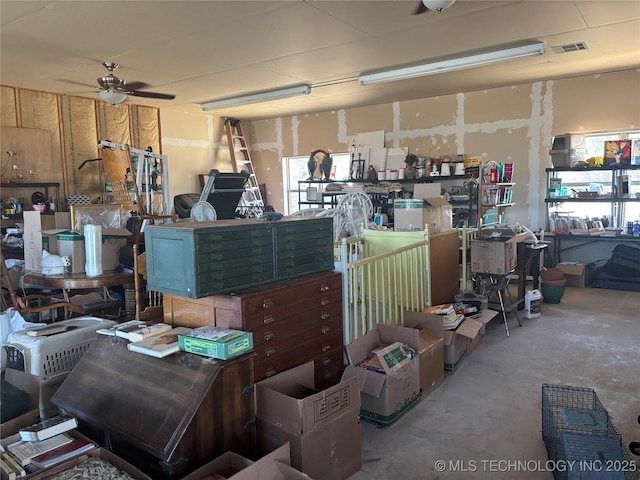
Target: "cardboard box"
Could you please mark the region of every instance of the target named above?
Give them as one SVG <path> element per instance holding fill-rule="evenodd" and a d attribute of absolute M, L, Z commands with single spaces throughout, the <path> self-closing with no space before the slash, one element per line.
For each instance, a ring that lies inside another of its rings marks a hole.
<path fill-rule="evenodd" d="M 71 262 L 71 273 L 81 273 L 85 271 L 86 256 L 85 255 L 85 241 L 84 236 L 74 231 L 68 230 L 56 234 L 57 239 L 58 255 L 68 257 Z"/>
<path fill-rule="evenodd" d="M 209 475 L 218 474 L 229 480 L 283 480 L 310 479 L 310 477 L 290 467 L 290 447 L 288 442 L 255 462 L 232 452 L 227 452 L 186 476 L 181 480 L 200 480 Z"/>
<path fill-rule="evenodd" d="M 101 459 L 118 468 L 126 473 L 132 478 L 136 480 L 152 480 L 150 477 L 137 468 L 108 450 L 101 448 L 96 448 L 86 453 L 55 466 L 41 471 L 28 476 L 28 478 L 33 480 L 49 478 L 54 474 L 69 470 L 81 463 L 92 457 Z M 96 476 L 91 476 L 87 478 L 100 478 Z M 98 475 L 97 471 L 94 475 Z"/>
<path fill-rule="evenodd" d="M 514 269 L 517 263 L 517 244 L 525 240 L 529 234 L 526 233 L 507 237 L 501 237 L 497 239 L 475 239 L 471 241 L 471 266 L 472 272 L 485 273 L 504 274 Z"/>
<path fill-rule="evenodd" d="M 422 399 L 438 387 L 444 381 L 444 348 L 442 318 L 436 315 L 426 313 L 406 311 L 404 315 L 404 326 L 419 330 L 419 348 L 420 384 Z"/>
<path fill-rule="evenodd" d="M 315 390 L 314 363 L 310 362 L 265 379 L 256 384 L 257 428 L 258 451 L 269 452 L 289 441 L 291 451 L 291 466 L 317 480 L 344 479 L 361 469 L 361 428 L 358 415 L 361 407 L 359 387 L 356 378 L 348 378 L 322 391 Z"/>
<path fill-rule="evenodd" d="M 590 287 L 594 280 L 597 267 L 605 262 L 603 260 L 586 264 L 578 262 L 562 262 L 557 264 L 556 266 L 562 269 L 565 275 L 566 282 L 566 286 L 582 288 Z"/>
<path fill-rule="evenodd" d="M 188 335 L 178 335 L 179 345 L 180 350 L 201 355 L 223 360 L 233 358 L 251 350 L 253 347 L 253 337 L 251 332 L 246 332 L 238 330 L 219 328 L 211 326 L 203 326 L 195 329 Z"/>
<path fill-rule="evenodd" d="M 18 433 L 19 430 L 30 425 L 32 425 L 38 422 L 40 418 L 39 409 L 35 408 L 14 418 L 6 421 L 0 424 L 0 432 L 3 438 L 13 435 Z"/>
<path fill-rule="evenodd" d="M 419 352 L 419 331 L 411 328 L 377 324 L 377 328 L 360 337 L 345 347 L 349 363 L 342 375 L 343 380 L 353 378 L 358 378 L 361 395 L 361 406 L 360 413 L 361 417 L 374 423 L 382 425 L 387 425 L 392 423 L 420 400 L 420 371 L 419 356 L 414 357 L 402 370 L 393 375 L 388 375 L 356 366 L 360 361 L 366 358 L 368 354 L 382 345 L 388 345 L 398 341 Z"/>
<path fill-rule="evenodd" d="M 24 233 L 23 232 L 24 247 L 24 256 L 25 262 L 24 269 L 27 271 L 40 271 L 43 247 L 42 232 L 54 229 L 66 229 L 70 228 L 70 216 L 69 212 L 57 212 L 53 215 L 45 215 L 35 211 L 23 211 Z"/>
<path fill-rule="evenodd" d="M 415 199 L 398 199 L 394 200 L 394 231 L 417 231 L 424 230 L 425 225 L 428 225 L 430 233 L 437 233 L 452 229 L 452 207 L 448 202 L 441 198 Z"/>

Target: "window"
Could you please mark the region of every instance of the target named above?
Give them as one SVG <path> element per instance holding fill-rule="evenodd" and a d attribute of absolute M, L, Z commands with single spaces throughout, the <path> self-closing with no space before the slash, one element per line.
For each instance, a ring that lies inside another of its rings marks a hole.
<path fill-rule="evenodd" d="M 299 192 L 299 181 L 309 180 L 310 176 L 307 164 L 310 156 L 306 156 L 300 156 L 284 157 L 282 162 L 283 172 L 283 186 L 284 214 L 288 215 L 298 210 L 300 197 Z M 331 179 L 337 181 L 348 181 L 350 177 L 351 159 L 350 154 L 346 153 L 332 153 L 331 156 L 333 160 Z"/>

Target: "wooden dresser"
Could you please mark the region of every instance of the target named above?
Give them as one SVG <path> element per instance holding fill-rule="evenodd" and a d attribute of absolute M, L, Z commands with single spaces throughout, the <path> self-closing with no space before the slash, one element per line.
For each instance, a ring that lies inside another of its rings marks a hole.
<path fill-rule="evenodd" d="M 254 382 L 312 360 L 315 362 L 316 383 L 320 387 L 334 384 L 339 381 L 343 364 L 342 281 L 340 272 L 322 272 L 240 291 L 230 294 L 224 294 L 195 299 L 165 295 L 165 323 L 190 327 L 213 324 L 220 327 L 231 328 L 252 332 L 254 344 Z"/>

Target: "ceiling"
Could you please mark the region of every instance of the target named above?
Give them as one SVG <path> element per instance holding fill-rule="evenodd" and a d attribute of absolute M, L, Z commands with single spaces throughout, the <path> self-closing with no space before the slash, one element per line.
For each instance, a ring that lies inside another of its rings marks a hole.
<path fill-rule="evenodd" d="M 175 94 L 175 100 L 155 100 L 131 96 L 126 102 L 188 112 L 201 112 L 199 103 L 220 98 L 302 84 L 313 86 L 309 96 L 207 112 L 219 116 L 230 116 L 248 120 L 310 113 L 443 95 L 522 83 L 640 67 L 640 0 L 550 0 L 508 0 L 502 1 L 458 0 L 445 11 L 412 15 L 418 0 L 374 1 L 359 0 L 205 1 L 19 1 L 1 0 L 0 5 L 0 84 L 7 86 L 97 98 L 97 78 L 108 73 L 101 62 L 110 60 L 121 65 L 115 74 L 122 79 L 150 84 L 146 91 Z M 543 56 L 472 69 L 376 85 L 360 86 L 357 81 L 358 74 L 462 55 L 466 52 L 506 46 L 529 41 L 544 41 L 546 52 Z M 587 50 L 557 54 L 551 47 L 584 42 Z"/>

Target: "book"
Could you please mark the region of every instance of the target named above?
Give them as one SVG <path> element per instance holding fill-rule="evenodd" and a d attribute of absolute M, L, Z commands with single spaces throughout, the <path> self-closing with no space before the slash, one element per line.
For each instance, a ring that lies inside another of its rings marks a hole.
<path fill-rule="evenodd" d="M 39 328 L 35 328 L 27 330 L 26 334 L 29 336 L 45 336 L 52 335 L 65 332 L 70 328 L 65 325 L 56 325 L 55 324 Z"/>
<path fill-rule="evenodd" d="M 97 445 L 85 438 L 75 438 L 71 442 L 32 458 L 31 465 L 41 469 L 48 468 L 52 466 L 91 450 L 98 447 Z"/>
<path fill-rule="evenodd" d="M 17 476 L 18 472 L 15 471 L 12 466 L 9 465 L 4 458 L 0 457 L 0 472 L 2 480 L 15 480 Z"/>
<path fill-rule="evenodd" d="M 131 320 L 121 323 L 117 324 L 107 328 L 101 328 L 96 330 L 96 333 L 109 336 L 119 336 L 123 338 L 128 338 L 128 331 L 130 331 L 140 327 L 141 326 L 148 324 L 148 322 L 137 320 Z M 121 331 L 120 335 L 117 334 Z"/>
<path fill-rule="evenodd" d="M 133 342 L 134 342 L 171 330 L 172 326 L 168 324 L 162 323 L 153 323 L 145 325 L 135 328 L 134 330 L 128 331 L 128 339 Z M 117 332 L 116 335 L 120 336 Z"/>
<path fill-rule="evenodd" d="M 447 321 L 443 323 L 443 329 L 448 330 L 452 330 L 458 327 L 465 317 L 464 314 L 456 314 L 455 318 Z"/>
<path fill-rule="evenodd" d="M 66 433 L 62 433 L 41 441 L 20 441 L 7 446 L 7 449 L 11 455 L 16 459 L 17 463 L 23 467 L 31 463 L 32 458 L 71 442 L 74 439 Z"/>
<path fill-rule="evenodd" d="M 41 441 L 67 431 L 77 428 L 78 424 L 76 418 L 70 417 L 64 417 L 57 415 L 50 418 L 44 419 L 37 423 L 19 430 L 21 440 L 26 441 Z"/>
<path fill-rule="evenodd" d="M 426 307 L 423 310 L 424 313 L 428 313 L 440 315 L 445 315 L 454 312 L 454 308 L 451 303 L 442 304 L 433 306 Z"/>
<path fill-rule="evenodd" d="M 26 476 L 26 472 L 24 468 L 20 465 L 17 462 L 9 453 L 5 451 L 0 454 L 0 460 L 2 460 L 2 470 L 7 472 L 7 478 L 14 478 Z M 12 471 L 15 475 L 10 475 Z"/>
<path fill-rule="evenodd" d="M 152 336 L 139 341 L 129 343 L 127 347 L 129 350 L 158 358 L 162 358 L 175 353 L 179 351 L 179 340 L 178 335 L 188 335 L 193 329 L 186 327 L 176 327 L 168 331 Z"/>

